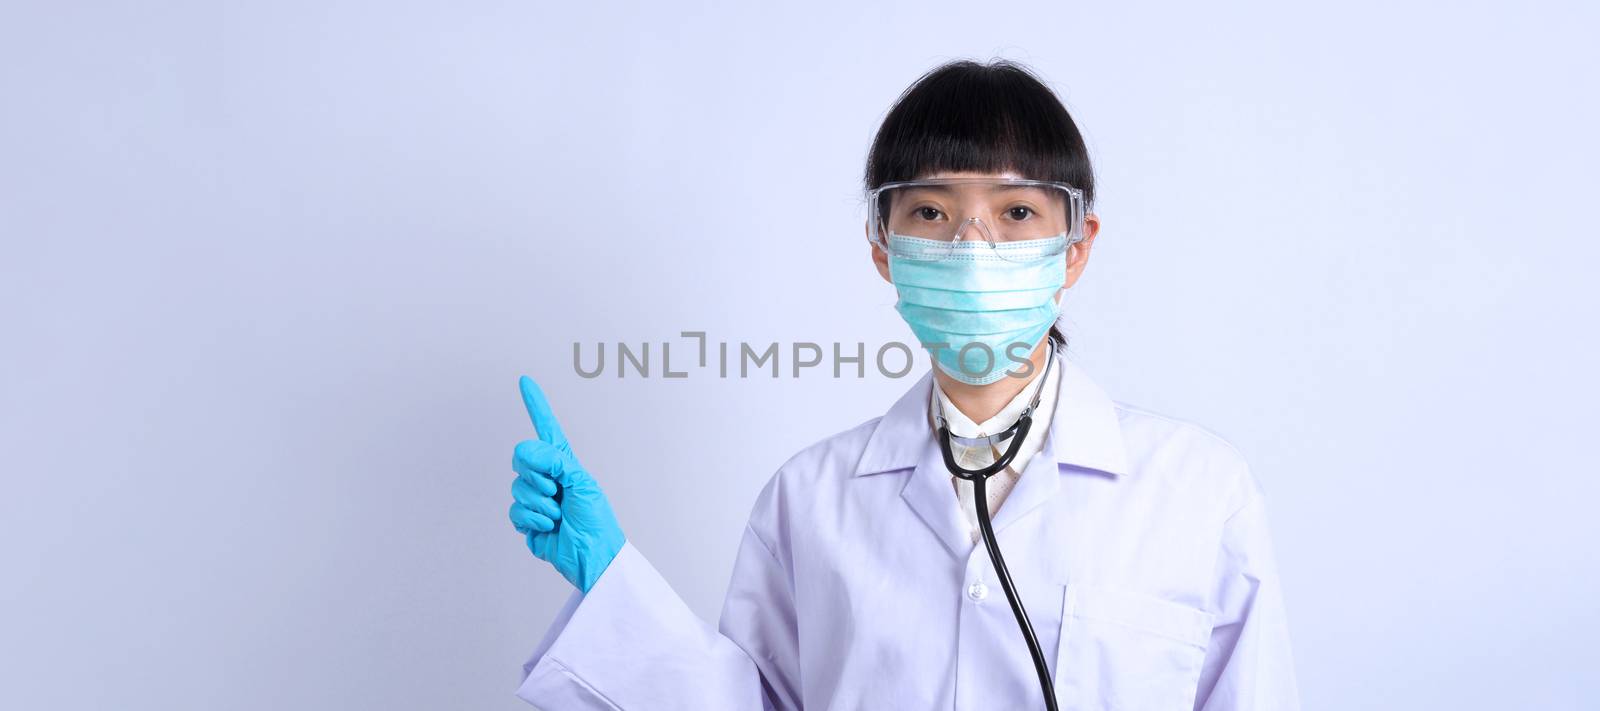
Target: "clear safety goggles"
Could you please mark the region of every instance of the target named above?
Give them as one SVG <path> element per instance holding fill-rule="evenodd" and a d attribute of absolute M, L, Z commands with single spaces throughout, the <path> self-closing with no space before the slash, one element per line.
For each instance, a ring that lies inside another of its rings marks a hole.
<path fill-rule="evenodd" d="M 1070 245 L 1082 240 L 1085 211 L 1082 191 L 1066 183 L 1010 178 L 937 178 L 887 183 L 866 192 L 869 209 L 868 239 L 888 254 L 913 259 L 941 260 L 961 249 L 977 249 L 1011 261 L 1028 261 L 1062 254 Z"/>

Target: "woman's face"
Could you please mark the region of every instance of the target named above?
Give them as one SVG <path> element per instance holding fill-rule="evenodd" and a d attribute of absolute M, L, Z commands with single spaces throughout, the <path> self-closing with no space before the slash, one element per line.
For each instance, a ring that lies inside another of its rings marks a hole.
<path fill-rule="evenodd" d="M 1038 201 L 1039 197 L 1031 196 L 1025 190 L 996 199 L 993 192 L 976 185 L 955 187 L 924 198 L 917 195 L 908 195 L 903 199 L 898 198 L 885 216 L 891 231 L 921 236 L 917 231 L 957 225 L 972 217 L 979 217 L 999 241 L 1014 232 L 1021 237 L 1034 236 L 1027 231 L 1028 219 L 1037 219 L 1029 207 L 1031 199 Z M 1097 217 L 1092 213 L 1085 216 L 1084 239 L 1068 248 L 1062 257 L 1067 260 L 1065 288 L 1073 286 L 1085 268 L 1099 224 Z M 943 172 L 925 176 L 931 178 L 1004 178 L 1017 179 L 1021 177 L 1013 173 Z M 875 244 L 871 244 L 872 258 L 883 280 L 891 281 L 887 254 Z M 1043 231 L 1055 234 L 1065 229 L 1065 225 L 1053 225 Z M 979 235 L 970 235 L 963 239 L 977 239 Z M 863 224 L 870 234 L 870 224 Z"/>

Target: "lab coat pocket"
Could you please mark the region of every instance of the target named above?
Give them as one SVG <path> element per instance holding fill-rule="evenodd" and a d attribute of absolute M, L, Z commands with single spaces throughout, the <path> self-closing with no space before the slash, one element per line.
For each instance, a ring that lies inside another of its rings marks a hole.
<path fill-rule="evenodd" d="M 1061 709 L 1127 711 L 1191 711 L 1214 617 L 1211 612 L 1149 594 L 1082 583 L 1068 583 L 1065 590 L 1056 675 L 1057 693 Z"/>

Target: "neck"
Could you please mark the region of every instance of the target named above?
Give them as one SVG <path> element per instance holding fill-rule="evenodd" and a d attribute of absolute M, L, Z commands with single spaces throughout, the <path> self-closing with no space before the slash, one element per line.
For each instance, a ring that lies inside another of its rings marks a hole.
<path fill-rule="evenodd" d="M 947 375 L 939 367 L 934 367 L 933 374 L 943 392 L 959 411 L 975 423 L 981 423 L 995 416 L 1030 383 L 1044 373 L 1045 359 L 1050 356 L 1051 339 L 1045 338 L 1037 345 L 1028 360 L 1033 364 L 1026 377 L 1007 375 L 992 383 L 984 385 L 973 385 L 961 382 Z M 1006 370 L 1024 370 L 1020 363 L 1009 365 Z"/>

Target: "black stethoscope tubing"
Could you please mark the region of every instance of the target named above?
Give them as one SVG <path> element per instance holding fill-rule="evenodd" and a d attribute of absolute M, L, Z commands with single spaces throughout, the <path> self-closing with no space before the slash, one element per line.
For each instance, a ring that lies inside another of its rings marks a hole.
<path fill-rule="evenodd" d="M 945 464 L 953 476 L 972 482 L 974 489 L 974 499 L 980 530 L 997 576 L 1029 649 L 1048 711 L 1058 711 L 1050 670 L 1006 566 L 995 536 L 986 503 L 986 480 L 1009 465 L 1019 452 L 1023 441 L 1031 428 L 1032 414 L 1036 409 L 1055 358 L 1054 339 L 1051 339 L 1046 367 L 1032 401 L 1012 426 L 995 435 L 973 438 L 951 435 L 940 402 L 935 415 L 939 443 Z M 968 446 L 1002 440 L 1007 437 L 1013 438 L 1005 452 L 992 463 L 982 468 L 970 470 L 962 467 L 955 461 L 950 442 L 953 438 Z"/>

